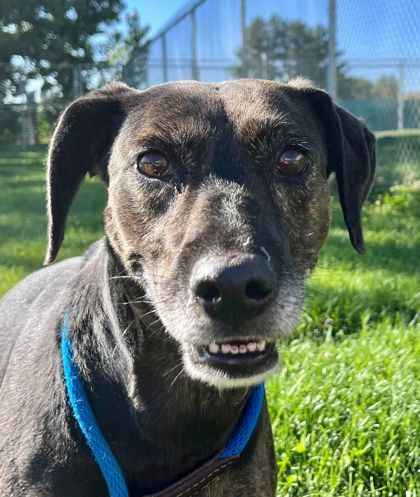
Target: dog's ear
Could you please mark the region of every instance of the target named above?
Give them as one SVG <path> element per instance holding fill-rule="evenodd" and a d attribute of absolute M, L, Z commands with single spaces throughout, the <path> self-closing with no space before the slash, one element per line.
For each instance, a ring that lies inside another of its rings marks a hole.
<path fill-rule="evenodd" d="M 68 106 L 61 116 L 54 132 L 49 149 L 47 165 L 47 203 L 48 225 L 48 246 L 44 264 L 49 264 L 55 259 L 64 237 L 65 224 L 69 208 L 84 176 L 88 173 L 92 176 L 98 174 L 107 183 L 108 177 L 106 160 L 114 138 L 124 117 L 124 101 L 130 92 L 136 91 L 121 83 L 114 83 L 77 100 Z"/>
<path fill-rule="evenodd" d="M 310 100 L 320 120 L 324 125 L 328 156 L 327 175 L 334 171 L 336 175 L 340 201 L 344 217 L 353 247 L 360 253 L 364 253 L 364 245 L 361 221 L 361 208 L 368 194 L 373 181 L 375 166 L 375 137 L 366 127 L 363 122 L 339 106 L 334 104 L 329 95 L 325 92 L 316 88 L 299 83 L 293 85 L 298 91 L 303 92 Z"/>

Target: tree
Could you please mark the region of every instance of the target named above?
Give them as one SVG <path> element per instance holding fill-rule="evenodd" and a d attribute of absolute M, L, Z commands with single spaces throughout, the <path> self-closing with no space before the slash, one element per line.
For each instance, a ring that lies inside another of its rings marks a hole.
<path fill-rule="evenodd" d="M 3 86 L 7 85 L 11 91 L 17 91 L 16 75 L 24 73 L 27 79 L 33 79 L 40 75 L 44 77 L 43 92 L 51 91 L 66 99 L 73 97 L 75 79 L 73 69 L 86 64 L 94 64 L 94 44 L 91 38 L 104 32 L 107 27 L 117 20 L 124 5 L 122 0 L 15 0 L 0 3 L 0 61 L 2 68 L 7 67 L 7 74 L 3 74 Z M 87 78 L 81 78 L 82 91 L 87 85 Z M 13 71 L 16 67 L 20 68 L 18 72 Z"/>
<path fill-rule="evenodd" d="M 385 75 L 379 77 L 376 81 L 373 86 L 372 92 L 372 96 L 377 99 L 384 100 L 398 100 L 399 86 L 397 79 L 393 76 L 383 76 Z"/>
<path fill-rule="evenodd" d="M 338 97 L 343 100 L 369 100 L 372 96 L 372 92 L 373 86 L 372 82 L 363 78 L 347 76 L 344 72 L 345 68 L 344 64 L 338 74 Z"/>
<path fill-rule="evenodd" d="M 149 50 L 150 40 L 146 39 L 151 27 L 147 26 L 142 26 L 138 12 L 135 9 L 126 15 L 125 19 L 127 26 L 127 33 L 124 37 L 120 31 L 113 32 L 110 37 L 109 46 L 104 63 L 108 68 L 115 68 L 115 71 L 110 70 L 107 75 L 107 78 L 118 79 L 122 79 L 130 85 L 138 88 L 144 85 L 146 80 L 146 64 Z"/>
<path fill-rule="evenodd" d="M 326 81 L 326 71 L 328 51 L 328 31 L 321 26 L 310 27 L 300 21 L 287 21 L 274 14 L 266 21 L 259 17 L 255 18 L 245 33 L 245 48 L 239 50 L 238 54 L 240 65 L 232 69 L 235 76 L 261 77 L 284 81 L 299 75 L 305 75 L 318 85 L 325 87 Z"/>
<path fill-rule="evenodd" d="M 238 51 L 239 65 L 233 68 L 233 75 L 239 77 L 253 77 L 284 81 L 300 75 L 306 76 L 318 86 L 326 89 L 327 83 L 328 47 L 328 31 L 320 25 L 311 27 L 300 21 L 287 21 L 274 14 L 267 21 L 257 16 L 244 33 L 244 47 Z M 363 78 L 349 76 L 346 62 L 339 61 L 341 53 L 336 52 L 337 66 L 338 95 L 341 100 L 352 100 L 385 99 L 396 98 L 398 91 L 398 84 L 395 78 L 382 76 L 375 82 Z"/>

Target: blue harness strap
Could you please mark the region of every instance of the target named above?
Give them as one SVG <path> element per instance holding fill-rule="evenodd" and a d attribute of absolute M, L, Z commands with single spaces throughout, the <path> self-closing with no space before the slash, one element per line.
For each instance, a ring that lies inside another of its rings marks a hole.
<path fill-rule="evenodd" d="M 128 491 L 126 485 L 121 469 L 104 437 L 89 403 L 85 390 L 82 379 L 74 360 L 71 344 L 68 334 L 68 311 L 66 311 L 62 325 L 62 336 L 61 347 L 64 376 L 69 400 L 72 408 L 73 414 L 88 444 L 106 482 L 110 497 L 129 497 Z"/>
<path fill-rule="evenodd" d="M 250 439 L 253 433 L 262 409 L 264 398 L 264 384 L 259 384 L 252 389 L 249 399 L 242 412 L 240 421 L 235 430 L 233 437 L 229 440 L 220 456 L 222 460 L 236 455 L 240 455 Z"/>
<path fill-rule="evenodd" d="M 69 402 L 74 416 L 99 467 L 107 485 L 109 497 L 129 497 L 125 480 L 120 467 L 102 433 L 88 400 L 82 379 L 74 359 L 68 330 L 69 314 L 69 309 L 66 308 L 61 329 L 61 351 L 64 376 Z M 239 421 L 232 436 L 218 456 L 221 464 L 236 457 L 239 457 L 253 434 L 262 409 L 264 398 L 264 383 L 252 388 L 248 401 L 243 410 Z"/>

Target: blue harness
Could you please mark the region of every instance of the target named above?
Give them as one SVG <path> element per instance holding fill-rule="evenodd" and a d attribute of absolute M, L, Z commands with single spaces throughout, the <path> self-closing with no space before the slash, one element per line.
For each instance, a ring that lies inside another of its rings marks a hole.
<path fill-rule="evenodd" d="M 107 442 L 97 422 L 88 400 L 82 379 L 74 359 L 68 328 L 68 312 L 66 311 L 63 319 L 61 331 L 61 349 L 65 383 L 70 404 L 75 418 L 98 465 L 105 480 L 110 497 L 129 497 L 126 483 L 120 467 Z M 253 434 L 262 409 L 264 397 L 264 385 L 261 384 L 253 388 L 232 437 L 218 454 L 191 474 L 160 492 L 153 494 L 153 497 L 173 495 L 172 497 L 193 495 L 197 490 L 207 485 L 217 477 L 221 471 L 239 457 Z"/>

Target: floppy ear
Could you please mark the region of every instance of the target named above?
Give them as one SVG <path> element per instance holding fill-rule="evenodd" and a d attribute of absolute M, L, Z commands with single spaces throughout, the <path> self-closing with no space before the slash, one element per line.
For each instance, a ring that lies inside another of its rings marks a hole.
<path fill-rule="evenodd" d="M 69 105 L 60 117 L 50 144 L 47 163 L 47 204 L 48 226 L 48 246 L 44 264 L 49 264 L 55 259 L 64 237 L 65 224 L 69 208 L 84 176 L 88 173 L 92 176 L 99 174 L 104 181 L 108 180 L 106 165 L 107 154 L 111 147 L 113 139 L 124 117 L 123 105 L 124 99 L 133 90 L 123 83 L 115 83 L 79 99 Z"/>
<path fill-rule="evenodd" d="M 311 87 L 302 87 L 296 86 L 309 97 L 322 123 L 324 124 L 328 156 L 327 173 L 335 172 L 337 180 L 340 202 L 352 245 L 361 255 L 364 251 L 364 245 L 361 221 L 361 208 L 368 194 L 373 181 L 375 166 L 375 137 L 362 122 L 344 109 L 333 103 L 329 95 L 324 91 Z"/>
<path fill-rule="evenodd" d="M 376 140 L 374 134 L 367 129 L 363 122 L 358 119 L 341 107 L 334 105 L 334 110 L 336 115 L 337 129 L 341 126 L 341 135 L 343 151 L 341 155 L 341 161 L 334 158 L 334 154 L 330 154 L 332 158 L 328 160 L 329 174 L 333 169 L 336 174 L 340 200 L 345 220 L 353 247 L 360 253 L 364 253 L 364 244 L 361 220 L 361 212 L 362 206 L 367 197 L 373 182 L 376 163 Z"/>

